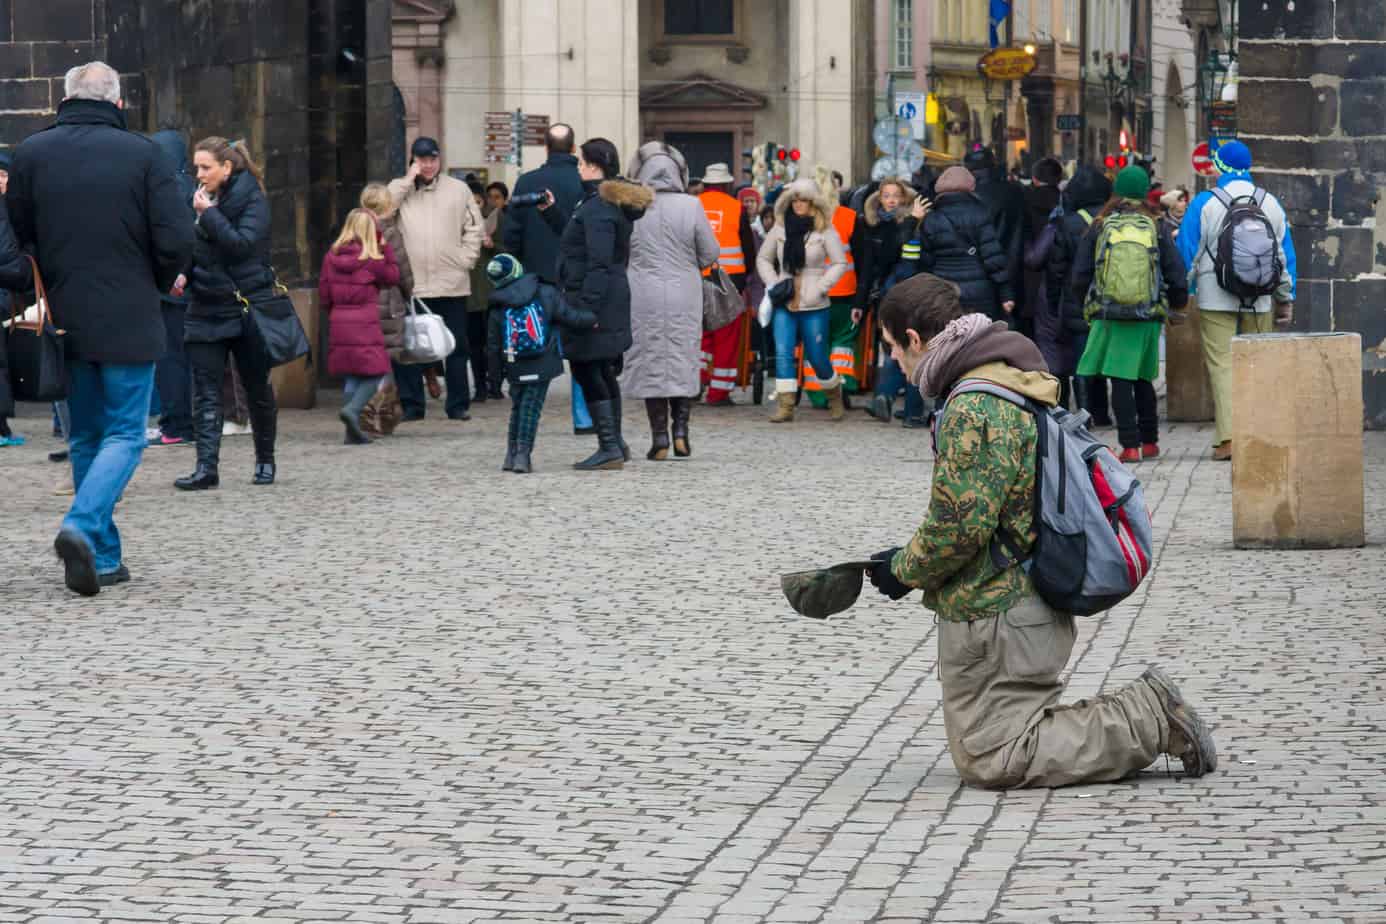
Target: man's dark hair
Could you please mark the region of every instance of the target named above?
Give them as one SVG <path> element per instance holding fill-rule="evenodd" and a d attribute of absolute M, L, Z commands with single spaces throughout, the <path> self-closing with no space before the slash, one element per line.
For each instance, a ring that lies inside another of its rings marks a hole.
<path fill-rule="evenodd" d="M 1050 186 L 1056 186 L 1063 180 L 1063 168 L 1057 159 L 1050 157 L 1044 157 L 1035 163 L 1031 170 L 1032 178 L 1037 182 Z"/>
<path fill-rule="evenodd" d="M 584 161 L 600 168 L 607 179 L 617 176 L 620 171 L 620 163 L 619 156 L 616 146 L 609 140 L 599 137 L 588 140 L 581 145 L 581 154 Z"/>
<path fill-rule="evenodd" d="M 881 304 L 879 312 L 880 323 L 889 333 L 894 342 L 904 347 L 909 344 L 907 330 L 914 329 L 925 344 L 936 336 L 952 321 L 968 313 L 960 303 L 958 286 L 935 275 L 922 273 L 893 286 Z"/>
<path fill-rule="evenodd" d="M 485 188 L 474 175 L 469 175 L 465 181 L 473 195 L 485 197 Z"/>
<path fill-rule="evenodd" d="M 486 186 L 487 193 L 494 190 L 499 190 L 503 198 L 508 200 L 510 193 L 508 186 L 504 182 L 498 181 L 494 181 Z"/>
<path fill-rule="evenodd" d="M 549 128 L 545 136 L 547 151 L 552 154 L 570 154 L 574 151 L 575 134 L 571 126 L 565 123 L 554 123 Z"/>

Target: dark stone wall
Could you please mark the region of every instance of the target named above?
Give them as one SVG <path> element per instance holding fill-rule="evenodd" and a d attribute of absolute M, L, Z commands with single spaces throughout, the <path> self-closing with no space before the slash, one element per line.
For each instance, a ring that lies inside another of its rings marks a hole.
<path fill-rule="evenodd" d="M 1296 3 L 1240 0 L 1239 62 L 1239 125 L 1255 159 L 1258 181 L 1280 196 L 1290 214 L 1299 261 L 1299 284 L 1295 326 L 1301 330 L 1357 332 L 1362 335 L 1366 426 L 1386 429 L 1386 4 L 1379 0 L 1313 0 Z"/>
<path fill-rule="evenodd" d="M 50 124 L 63 94 L 61 77 L 69 66 L 102 58 L 122 72 L 130 128 L 148 132 L 168 125 L 183 129 L 192 142 L 212 134 L 244 139 L 264 167 L 273 210 L 275 264 L 285 282 L 291 285 L 311 282 L 344 214 L 354 205 L 365 181 L 386 178 L 390 87 L 390 0 L 0 0 L 0 146 L 13 146 L 29 134 Z"/>

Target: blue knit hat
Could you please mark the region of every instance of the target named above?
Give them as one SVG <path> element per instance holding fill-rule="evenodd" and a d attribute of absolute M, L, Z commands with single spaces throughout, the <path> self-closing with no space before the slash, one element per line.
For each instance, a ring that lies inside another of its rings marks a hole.
<path fill-rule="evenodd" d="M 487 275 L 494 285 L 498 287 L 505 285 L 520 278 L 524 273 L 524 269 L 521 263 L 516 258 L 509 254 L 499 254 L 489 261 L 486 268 Z"/>
<path fill-rule="evenodd" d="M 1250 170 L 1252 163 L 1252 156 L 1250 150 L 1243 142 L 1234 140 L 1220 145 L 1212 154 L 1214 166 L 1222 173 L 1238 173 Z"/>

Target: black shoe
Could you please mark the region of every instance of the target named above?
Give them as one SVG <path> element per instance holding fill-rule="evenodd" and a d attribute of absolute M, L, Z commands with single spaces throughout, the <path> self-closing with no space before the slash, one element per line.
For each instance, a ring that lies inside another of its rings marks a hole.
<path fill-rule="evenodd" d="M 192 474 L 175 479 L 174 485 L 177 489 L 185 491 L 193 491 L 213 489 L 219 486 L 219 475 L 217 469 L 199 464 Z"/>
<path fill-rule="evenodd" d="M 586 459 L 574 464 L 574 469 L 586 471 L 597 470 L 619 470 L 624 468 L 625 457 L 620 444 L 613 403 L 609 401 L 589 402 L 589 407 L 597 432 L 599 443 L 599 449 Z"/>
<path fill-rule="evenodd" d="M 574 435 L 591 435 L 597 432 L 595 426 L 591 426 L 587 427 L 574 427 Z"/>
<path fill-rule="evenodd" d="M 101 587 L 109 587 L 128 582 L 132 579 L 129 570 L 122 564 L 114 571 L 97 575 L 98 581 Z"/>
<path fill-rule="evenodd" d="M 345 437 L 344 444 L 349 445 L 362 445 L 372 443 L 371 439 L 361 428 L 358 415 L 354 415 L 344 408 L 338 415 L 345 428 Z"/>
<path fill-rule="evenodd" d="M 503 400 L 504 395 L 500 387 L 496 387 L 490 390 L 486 393 L 487 398 L 491 400 Z"/>
<path fill-rule="evenodd" d="M 259 486 L 265 486 L 274 484 L 276 475 L 276 467 L 274 463 L 256 463 L 252 484 Z"/>
<path fill-rule="evenodd" d="M 403 423 L 423 421 L 425 417 L 423 413 L 404 413 L 401 417 L 401 422 Z"/>
<path fill-rule="evenodd" d="M 908 429 L 927 428 L 929 425 L 928 418 L 921 416 L 919 417 L 906 417 L 903 422 L 903 427 Z"/>
<path fill-rule="evenodd" d="M 512 440 L 508 445 L 503 466 L 501 471 L 510 472 L 514 471 L 517 449 L 517 444 Z"/>
<path fill-rule="evenodd" d="M 55 540 L 54 547 L 56 554 L 63 562 L 65 570 L 65 584 L 68 589 L 85 596 L 95 596 L 100 592 L 101 584 L 95 569 L 93 552 L 85 538 L 75 530 L 66 528 L 61 530 Z"/>
<path fill-rule="evenodd" d="M 670 447 L 669 424 L 669 400 L 662 398 L 645 399 L 647 414 L 651 430 L 651 447 L 647 453 L 647 461 L 661 461 L 667 459 Z"/>
<path fill-rule="evenodd" d="M 48 453 L 48 460 L 53 463 L 60 463 L 68 461 L 69 457 L 69 451 L 65 450 L 61 450 Z"/>
<path fill-rule="evenodd" d="M 483 390 L 478 390 L 474 392 L 471 400 L 473 404 L 478 403 L 483 403 L 487 401 L 489 396 L 487 392 Z"/>
<path fill-rule="evenodd" d="M 689 436 L 689 425 L 692 402 L 688 397 L 678 397 L 670 400 L 672 415 L 672 436 L 674 453 L 676 457 L 685 458 L 691 456 L 691 444 Z"/>
<path fill-rule="evenodd" d="M 520 442 L 516 447 L 513 467 L 512 471 L 517 474 L 526 474 L 532 472 L 531 455 L 532 446 Z"/>
<path fill-rule="evenodd" d="M 456 413 L 449 413 L 448 418 L 452 420 L 463 421 L 471 421 L 471 416 L 468 410 Z"/>

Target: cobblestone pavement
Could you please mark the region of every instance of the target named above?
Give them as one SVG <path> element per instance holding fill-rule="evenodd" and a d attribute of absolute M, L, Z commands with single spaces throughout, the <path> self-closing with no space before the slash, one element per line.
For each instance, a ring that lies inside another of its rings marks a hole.
<path fill-rule="evenodd" d="M 190 449 L 151 449 L 119 510 L 135 582 L 86 601 L 66 594 L 49 547 L 63 510 L 46 436 L 0 453 L 4 492 L 4 617 L 0 664 L 0 920 L 7 921 L 869 921 L 1386 921 L 1386 503 L 1386 434 L 1367 434 L 1370 547 L 1343 552 L 1235 552 L 1230 545 L 1230 469 L 1207 460 L 1208 428 L 1168 426 L 1163 460 L 1140 466 L 1156 516 L 1159 566 L 1137 597 L 1104 617 L 1082 620 L 1069 695 L 1090 696 L 1137 676 L 1150 661 L 1167 665 L 1215 726 L 1222 769 L 1201 781 L 1182 780 L 1159 765 L 1124 783 L 1005 794 L 963 788 L 945 750 L 931 615 L 866 593 L 856 610 L 823 625 L 794 617 L 778 593 L 778 573 L 868 553 L 906 540 L 922 512 L 929 475 L 925 435 L 853 416 L 840 426 L 811 411 L 790 427 L 770 427 L 756 408 L 695 412 L 691 461 L 647 464 L 637 407 L 625 423 L 638 460 L 622 473 L 574 474 L 567 466 L 591 447 L 568 431 L 566 398 L 551 398 L 531 477 L 501 474 L 505 409 L 490 402 L 467 424 L 431 418 L 374 447 L 342 447 L 332 393 L 317 412 L 282 415 L 281 484 L 253 489 L 249 438 L 227 438 L 221 490 L 187 497 L 169 483 L 193 463 Z"/>

